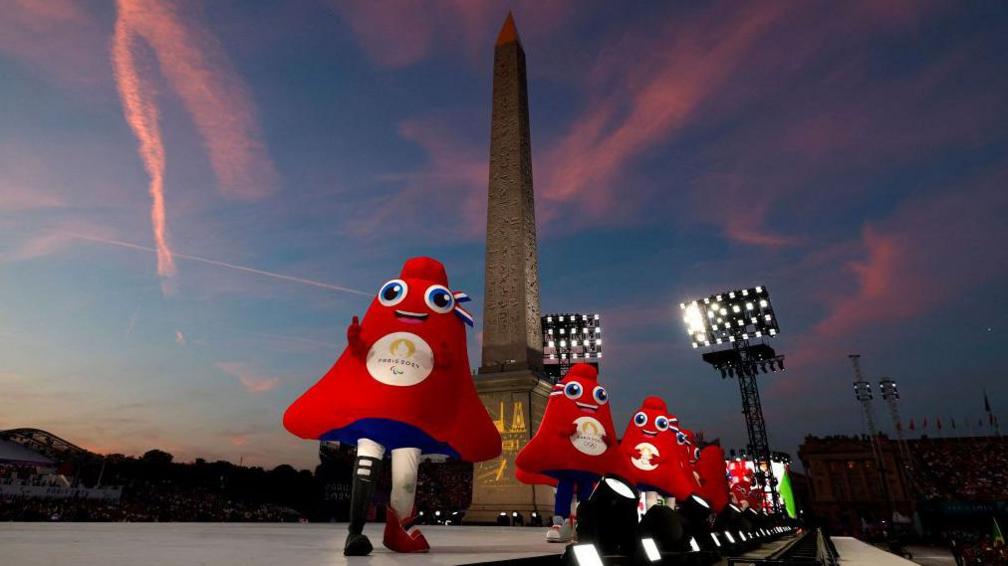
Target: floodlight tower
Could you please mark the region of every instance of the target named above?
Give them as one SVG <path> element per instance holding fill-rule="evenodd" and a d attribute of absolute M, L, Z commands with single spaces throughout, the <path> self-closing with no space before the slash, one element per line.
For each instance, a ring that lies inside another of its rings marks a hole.
<path fill-rule="evenodd" d="M 777 491 L 777 481 L 772 472 L 771 455 L 756 377 L 761 372 L 784 370 L 784 358 L 763 342 L 763 337 L 774 337 L 780 330 L 765 287 L 758 287 L 735 290 L 680 304 L 694 348 L 726 345 L 730 347 L 704 353 L 701 358 L 720 372 L 722 378 L 735 377 L 739 384 L 743 412 L 746 422 L 749 446 L 748 451 L 752 454 L 756 481 L 765 492 L 770 492 L 773 509 L 779 511 L 780 503 Z M 760 339 L 759 343 L 750 343 L 755 339 Z"/>
<path fill-rule="evenodd" d="M 913 469 L 913 465 L 907 444 L 902 431 L 898 402 L 900 398 L 896 382 L 889 378 L 884 378 L 879 381 L 879 388 L 883 399 L 887 404 L 893 424 L 897 440 L 897 445 L 906 475 L 912 486 Z"/>
<path fill-rule="evenodd" d="M 871 384 L 863 378 L 860 365 L 860 354 L 849 354 L 854 370 L 855 378 L 853 385 L 856 398 L 861 404 L 865 422 L 869 435 L 870 446 L 880 478 L 880 485 L 883 498 L 887 505 L 891 504 L 889 496 L 888 485 L 885 470 L 882 450 L 877 431 L 872 403 L 873 398 Z M 891 519 L 891 509 L 887 518 Z"/>

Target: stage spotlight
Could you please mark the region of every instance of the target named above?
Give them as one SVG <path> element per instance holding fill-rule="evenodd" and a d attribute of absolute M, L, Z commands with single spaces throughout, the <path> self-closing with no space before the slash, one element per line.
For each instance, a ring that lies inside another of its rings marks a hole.
<path fill-rule="evenodd" d="M 683 520 L 682 516 L 672 508 L 660 505 L 654 505 L 644 514 L 639 527 L 642 535 L 654 539 L 661 550 L 666 552 L 679 551 L 685 548 Z"/>
<path fill-rule="evenodd" d="M 700 551 L 700 547 L 695 538 L 691 537 L 689 541 L 689 544 L 692 552 L 698 552 Z"/>
<path fill-rule="evenodd" d="M 643 538 L 641 541 L 645 556 L 650 562 L 657 562 L 661 560 L 661 556 L 654 538 Z"/>
<path fill-rule="evenodd" d="M 593 544 L 579 544 L 570 546 L 576 566 L 604 566 L 598 550 Z"/>
<path fill-rule="evenodd" d="M 742 531 L 739 531 L 739 536 L 740 540 L 744 542 L 747 541 L 747 537 L 745 535 Z"/>
<path fill-rule="evenodd" d="M 579 505 L 577 511 L 578 521 L 577 532 L 578 540 L 594 543 L 600 552 L 607 555 L 615 554 L 629 556 L 634 553 L 637 543 L 638 505 L 639 495 L 636 489 L 620 477 L 608 474 L 599 481 L 587 502 Z"/>
<path fill-rule="evenodd" d="M 729 531 L 724 531 L 724 535 L 727 540 L 730 544 L 735 544 L 735 540 L 734 538 Z"/>
<path fill-rule="evenodd" d="M 712 539 L 716 546 L 716 547 L 720 548 L 722 546 L 720 541 L 716 533 L 712 532 L 711 531 L 710 535 Z"/>
<path fill-rule="evenodd" d="M 506 512 L 501 511 L 497 518 L 497 525 L 502 526 L 509 526 L 509 521 Z"/>

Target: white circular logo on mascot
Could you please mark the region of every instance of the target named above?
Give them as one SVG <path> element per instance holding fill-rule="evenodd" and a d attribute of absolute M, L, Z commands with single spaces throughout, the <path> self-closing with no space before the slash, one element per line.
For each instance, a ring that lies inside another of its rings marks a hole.
<path fill-rule="evenodd" d="M 639 458 L 634 456 L 631 460 L 633 465 L 637 468 L 644 471 L 651 471 L 657 469 L 658 466 L 652 463 L 651 459 L 660 455 L 658 450 L 653 444 L 646 442 L 641 442 L 634 447 L 640 452 L 641 456 Z"/>
<path fill-rule="evenodd" d="M 410 386 L 420 383 L 432 373 L 434 357 L 432 350 L 428 343 L 415 334 L 407 332 L 395 332 L 386 335 L 375 342 L 367 353 L 366 366 L 370 375 L 379 382 L 394 386 Z"/>
<path fill-rule="evenodd" d="M 604 440 L 605 430 L 601 423 L 595 418 L 588 416 L 583 416 L 574 420 L 577 430 L 570 438 L 572 445 L 579 451 L 585 454 L 594 456 L 601 455 L 607 448 Z"/>

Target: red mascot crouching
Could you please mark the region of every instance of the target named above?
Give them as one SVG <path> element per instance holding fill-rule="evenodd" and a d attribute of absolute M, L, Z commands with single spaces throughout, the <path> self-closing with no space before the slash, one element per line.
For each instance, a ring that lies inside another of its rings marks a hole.
<path fill-rule="evenodd" d="M 386 547 L 399 552 L 426 552 L 430 546 L 413 524 L 415 492 L 419 459 L 422 453 L 442 454 L 472 462 L 496 458 L 501 452 L 501 437 L 477 395 L 470 373 L 465 332 L 473 317 L 457 304 L 469 299 L 464 293 L 451 291 L 443 265 L 432 258 L 420 257 L 407 260 L 399 277 L 384 283 L 359 324 L 356 315 L 347 331 L 348 345 L 331 369 L 285 411 L 284 425 L 291 433 L 306 439 L 333 440 L 358 446 L 351 500 L 349 533 L 345 545 L 344 555 L 369 555 L 373 545 L 362 532 L 376 480 L 386 451 L 391 452 L 392 489 L 383 540 Z"/>
<path fill-rule="evenodd" d="M 574 526 L 569 516 L 573 496 L 576 491 L 578 502 L 587 500 L 602 474 L 623 472 L 622 461 L 619 456 L 607 392 L 597 381 L 597 370 L 591 365 L 580 363 L 572 366 L 564 378 L 553 387 L 540 425 L 535 435 L 516 457 L 517 478 L 523 482 L 556 485 L 555 512 L 551 529 L 546 533 L 549 542 L 568 542 L 573 538 Z"/>
<path fill-rule="evenodd" d="M 665 402 L 660 397 L 650 396 L 644 400 L 639 410 L 628 424 L 620 443 L 620 449 L 627 466 L 629 478 L 645 495 L 645 504 L 648 509 L 656 503 L 659 495 L 668 498 L 674 498 L 680 501 L 691 495 L 697 486 L 682 448 L 677 441 L 677 419 L 669 413 Z"/>

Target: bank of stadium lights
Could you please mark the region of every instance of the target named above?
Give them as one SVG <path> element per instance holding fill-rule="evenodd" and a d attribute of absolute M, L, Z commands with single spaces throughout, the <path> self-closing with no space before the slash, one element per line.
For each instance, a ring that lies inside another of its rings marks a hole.
<path fill-rule="evenodd" d="M 896 382 L 890 379 L 882 379 L 879 383 L 880 391 L 883 399 L 887 401 L 896 401 L 900 399 L 899 393 L 897 387 Z"/>
<path fill-rule="evenodd" d="M 723 344 L 767 336 L 775 336 L 780 330 L 766 290 L 762 285 L 752 288 L 735 290 L 680 304 L 684 320 L 694 348 Z"/>
<path fill-rule="evenodd" d="M 541 319 L 543 334 L 543 361 L 546 373 L 555 379 L 562 378 L 571 364 L 581 362 L 597 365 L 602 357 L 602 337 L 599 313 L 556 313 L 544 315 Z"/>

